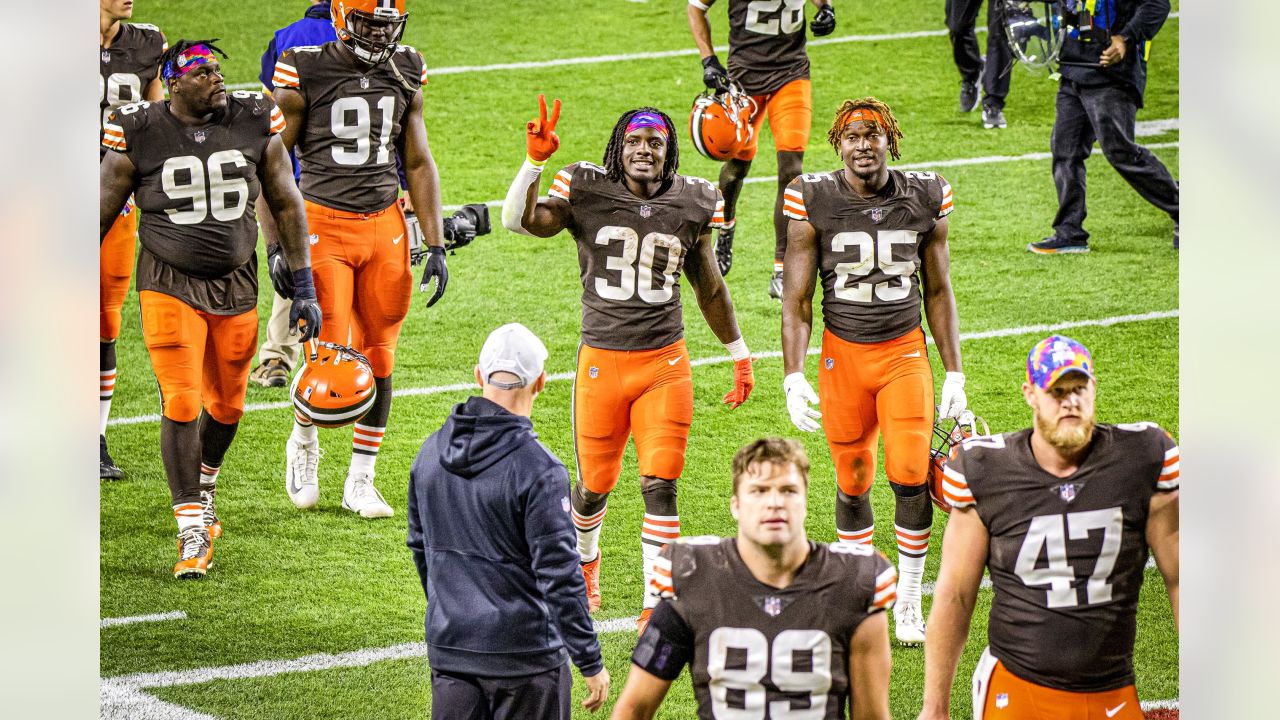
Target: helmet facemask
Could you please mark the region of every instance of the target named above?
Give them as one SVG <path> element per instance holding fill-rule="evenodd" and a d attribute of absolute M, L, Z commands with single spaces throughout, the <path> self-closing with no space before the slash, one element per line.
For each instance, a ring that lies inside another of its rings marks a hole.
<path fill-rule="evenodd" d="M 377 65 L 388 60 L 395 51 L 404 31 L 408 15 L 393 9 L 376 8 L 372 13 L 361 10 L 349 10 L 346 16 L 346 28 L 339 30 L 338 37 L 357 58 L 370 65 Z M 385 33 L 375 32 L 379 28 L 387 28 Z"/>

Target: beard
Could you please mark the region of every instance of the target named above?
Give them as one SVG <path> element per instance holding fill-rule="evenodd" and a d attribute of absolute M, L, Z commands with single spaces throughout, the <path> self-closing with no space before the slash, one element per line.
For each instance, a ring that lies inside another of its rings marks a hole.
<path fill-rule="evenodd" d="M 1088 445 L 1091 441 L 1096 424 L 1094 417 L 1080 418 L 1080 422 L 1070 427 L 1064 427 L 1059 424 L 1054 424 L 1040 415 L 1037 410 L 1034 418 L 1037 430 L 1049 445 L 1061 451 L 1070 452 L 1078 451 Z"/>

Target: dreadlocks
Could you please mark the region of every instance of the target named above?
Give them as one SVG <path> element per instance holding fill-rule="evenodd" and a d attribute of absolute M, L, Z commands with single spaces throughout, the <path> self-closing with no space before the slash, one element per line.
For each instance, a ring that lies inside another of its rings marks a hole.
<path fill-rule="evenodd" d="M 667 151 L 660 179 L 666 181 L 673 178 L 678 168 L 679 158 L 676 128 L 669 116 L 654 107 L 642 107 L 624 113 L 617 121 L 605 150 L 603 161 L 607 179 L 620 182 L 624 176 L 622 157 L 623 140 L 626 135 L 626 130 L 633 117 L 641 113 L 651 113 L 660 116 L 666 127 Z"/>
<path fill-rule="evenodd" d="M 173 65 L 183 53 L 194 47 L 203 45 L 216 52 L 224 58 L 228 57 L 225 52 L 215 45 L 218 38 L 202 40 L 179 40 L 172 44 L 162 55 L 159 63 L 162 74 L 167 81 L 172 75 Z"/>
<path fill-rule="evenodd" d="M 877 123 L 887 136 L 889 153 L 895 161 L 900 158 L 899 141 L 903 135 L 891 108 L 886 104 L 872 96 L 868 96 L 854 100 L 846 100 L 839 109 L 827 137 L 830 144 L 839 153 L 840 138 L 846 126 L 855 119 Z M 864 117 L 854 117 L 860 114 Z"/>

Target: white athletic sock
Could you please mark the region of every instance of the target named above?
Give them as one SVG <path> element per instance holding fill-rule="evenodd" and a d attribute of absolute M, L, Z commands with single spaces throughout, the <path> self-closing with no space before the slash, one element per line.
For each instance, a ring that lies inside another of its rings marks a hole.
<path fill-rule="evenodd" d="M 361 472 L 374 474 L 376 461 L 385 432 L 385 427 L 375 427 L 356 423 L 353 430 L 353 449 L 349 469 L 349 474 Z"/>
<path fill-rule="evenodd" d="M 599 549 L 598 542 L 603 520 L 607 511 L 607 505 L 598 512 L 588 517 L 581 516 L 576 510 L 571 510 L 571 518 L 575 528 L 577 539 L 577 545 L 581 562 L 585 563 L 593 561 L 598 557 Z"/>
<path fill-rule="evenodd" d="M 295 413 L 295 421 L 290 438 L 296 442 L 306 444 L 311 444 L 318 441 L 318 429 L 311 423 Z"/>
<path fill-rule="evenodd" d="M 642 533 L 643 580 L 646 590 L 653 584 L 655 573 L 655 563 L 662 548 L 679 537 L 679 515 L 663 516 L 646 513 L 643 520 Z M 643 608 L 650 609 L 655 608 L 659 598 L 651 593 L 645 592 Z"/>
<path fill-rule="evenodd" d="M 174 514 L 179 530 L 179 532 L 191 528 L 203 527 L 203 509 L 201 503 L 181 503 L 173 506 Z"/>
<path fill-rule="evenodd" d="M 921 600 L 923 572 L 926 560 L 931 529 L 913 530 L 894 525 L 899 555 L 898 562 L 898 582 L 897 591 L 899 600 L 905 603 L 919 604 Z"/>
<path fill-rule="evenodd" d="M 861 529 L 848 531 L 837 528 L 837 535 L 839 543 L 872 545 L 874 530 L 874 526 L 870 526 Z"/>
<path fill-rule="evenodd" d="M 113 367 L 107 370 L 100 370 L 100 435 L 105 435 L 117 374 L 116 368 Z"/>
<path fill-rule="evenodd" d="M 202 490 L 212 490 L 216 485 L 216 481 L 220 470 L 220 466 L 214 467 L 201 463 L 201 467 L 200 482 Z"/>

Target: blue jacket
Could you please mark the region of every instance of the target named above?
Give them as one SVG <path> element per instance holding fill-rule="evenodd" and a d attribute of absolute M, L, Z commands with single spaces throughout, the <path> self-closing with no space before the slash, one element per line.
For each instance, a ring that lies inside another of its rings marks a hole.
<path fill-rule="evenodd" d="M 426 439 L 411 468 L 408 498 L 408 540 L 427 600 L 425 627 L 429 664 L 433 669 L 487 677 L 528 675 L 564 665 L 566 654 L 586 677 L 604 668 L 600 648 L 588 612 L 584 582 L 569 512 L 569 481 L 565 466 L 538 441 L 530 420 L 479 396 L 457 405 L 441 429 Z"/>
<path fill-rule="evenodd" d="M 281 53 L 295 47 L 321 45 L 336 39 L 336 32 L 332 24 L 330 1 L 309 6 L 303 18 L 277 31 L 274 35 L 262 57 L 261 66 L 260 81 L 267 90 L 274 91 L 273 77 L 275 65 Z M 300 181 L 300 167 L 295 154 L 291 151 L 290 156 L 293 167 L 295 182 Z"/>

